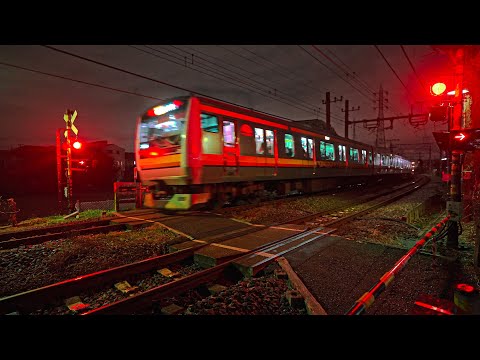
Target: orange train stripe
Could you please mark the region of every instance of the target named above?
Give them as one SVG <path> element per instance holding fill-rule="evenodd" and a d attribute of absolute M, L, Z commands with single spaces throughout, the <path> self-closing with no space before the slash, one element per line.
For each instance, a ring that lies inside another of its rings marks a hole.
<path fill-rule="evenodd" d="M 288 127 L 284 125 L 269 121 L 250 116 L 237 113 L 230 111 L 217 108 L 212 106 L 201 104 L 200 107 L 201 110 L 209 111 L 210 112 L 228 116 L 235 118 L 246 120 L 265 125 L 277 128 L 288 130 Z"/>

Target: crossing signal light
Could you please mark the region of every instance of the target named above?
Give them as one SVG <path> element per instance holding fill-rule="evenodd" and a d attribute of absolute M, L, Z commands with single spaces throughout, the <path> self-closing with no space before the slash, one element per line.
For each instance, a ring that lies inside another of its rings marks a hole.
<path fill-rule="evenodd" d="M 435 96 L 439 96 L 443 94 L 446 90 L 447 87 L 445 83 L 441 82 L 434 83 L 436 84 L 431 85 L 430 90 L 431 94 Z"/>
<path fill-rule="evenodd" d="M 78 141 L 75 141 L 73 144 L 73 148 L 77 149 L 77 150 L 81 149 L 82 145 L 82 143 Z"/>
<path fill-rule="evenodd" d="M 468 151 L 472 151 L 480 148 L 480 129 L 461 129 L 459 130 L 450 130 L 450 150 Z"/>

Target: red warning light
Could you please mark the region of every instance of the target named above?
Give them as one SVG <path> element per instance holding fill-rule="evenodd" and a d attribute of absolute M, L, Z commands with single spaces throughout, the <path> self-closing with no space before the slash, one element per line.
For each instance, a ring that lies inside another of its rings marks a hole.
<path fill-rule="evenodd" d="M 79 149 L 82 147 L 82 143 L 78 141 L 76 141 L 73 143 L 73 147 L 78 150 Z"/>

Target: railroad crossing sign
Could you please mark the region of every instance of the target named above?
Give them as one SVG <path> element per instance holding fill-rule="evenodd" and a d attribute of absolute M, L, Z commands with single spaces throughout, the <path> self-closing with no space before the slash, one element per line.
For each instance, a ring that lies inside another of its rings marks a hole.
<path fill-rule="evenodd" d="M 73 124 L 77 116 L 77 111 L 75 110 L 72 115 L 71 110 L 67 110 L 67 111 L 64 115 L 64 119 L 66 123 L 67 127 L 67 131 L 66 129 L 63 136 L 67 137 L 67 133 L 69 128 L 73 131 L 76 136 L 78 134 L 78 130 L 74 124 Z M 71 114 L 71 118 L 69 118 L 70 116 Z"/>

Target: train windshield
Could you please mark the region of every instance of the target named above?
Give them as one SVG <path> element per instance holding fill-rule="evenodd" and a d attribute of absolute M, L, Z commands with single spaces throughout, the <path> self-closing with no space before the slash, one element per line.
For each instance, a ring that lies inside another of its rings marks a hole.
<path fill-rule="evenodd" d="M 182 134 L 184 137 L 185 117 L 185 110 L 180 109 L 160 115 L 151 117 L 147 116 L 143 117 L 139 125 L 139 147 L 140 157 L 142 158 L 176 154 L 181 152 L 181 144 Z"/>

